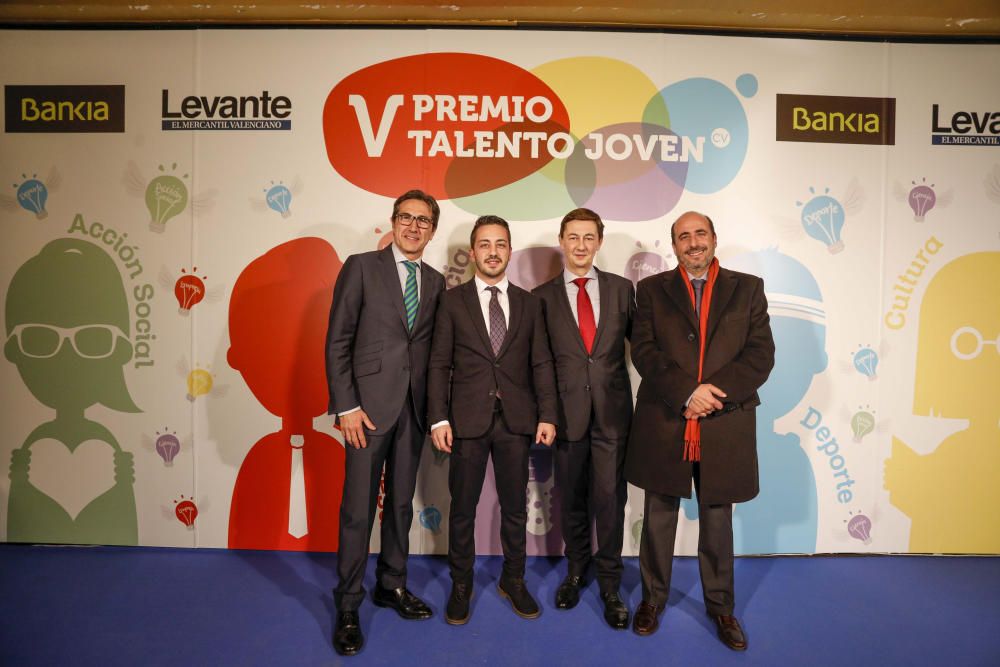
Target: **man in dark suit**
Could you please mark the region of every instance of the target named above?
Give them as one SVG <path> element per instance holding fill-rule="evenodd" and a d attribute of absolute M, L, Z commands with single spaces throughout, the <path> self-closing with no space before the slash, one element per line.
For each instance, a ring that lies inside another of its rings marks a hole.
<path fill-rule="evenodd" d="M 353 255 L 344 264 L 335 287 L 327 340 L 326 359 L 330 398 L 329 412 L 336 415 L 347 444 L 344 487 L 340 511 L 338 571 L 339 583 L 334 592 L 338 611 L 333 643 L 340 655 L 355 655 L 364 643 L 357 612 L 364 595 L 363 581 L 384 464 L 385 493 L 381 532 L 381 548 L 376 569 L 375 605 L 393 608 L 405 619 L 427 619 L 433 614 L 428 606 L 406 589 L 406 567 L 417 469 L 426 432 L 426 374 L 437 300 L 444 287 L 443 276 L 420 259 L 437 226 L 441 210 L 434 198 L 416 189 L 403 194 L 395 201 L 391 220 L 394 242 L 383 250 Z"/>
<path fill-rule="evenodd" d="M 621 556 L 624 533 L 624 513 L 627 495 L 624 467 L 626 445 L 632 414 L 632 394 L 625 353 L 625 339 L 629 336 L 635 309 L 634 289 L 630 280 L 599 270 L 592 264 L 603 240 L 604 225 L 597 213 L 583 207 L 567 213 L 560 225 L 559 240 L 564 259 L 564 272 L 532 291 L 544 302 L 547 329 L 555 362 L 558 390 L 558 422 L 555 462 L 568 573 L 556 593 L 555 607 L 569 610 L 577 605 L 591 559 L 591 516 L 595 517 L 598 547 L 594 558 L 606 622 L 614 629 L 628 628 L 629 612 L 619 593 L 623 565 Z"/>
<path fill-rule="evenodd" d="M 636 611 L 633 628 L 640 636 L 655 633 L 668 598 L 680 497 L 690 497 L 693 480 L 698 499 L 699 525 L 698 555 L 705 605 L 723 643 L 733 650 L 746 650 L 747 640 L 735 615 L 732 504 L 753 499 L 758 492 L 754 409 L 760 402 L 756 391 L 766 381 L 774 362 L 774 347 L 761 278 L 720 268 L 714 256 L 717 240 L 712 220 L 697 212 L 681 214 L 670 230 L 674 249 L 680 267 L 642 280 L 637 288 L 637 310 L 631 342 L 633 362 L 642 377 L 626 458 L 626 479 L 646 491 L 640 551 L 643 600 Z"/>
<path fill-rule="evenodd" d="M 473 584 L 475 516 L 489 457 L 493 457 L 495 479 L 501 510 L 501 542 L 504 555 L 503 571 L 497 588 L 502 597 L 509 599 L 516 614 L 524 618 L 537 618 L 541 611 L 525 585 L 527 500 L 526 492 L 529 476 L 529 450 L 532 440 L 551 446 L 555 436 L 556 403 L 553 367 L 540 300 L 508 281 L 505 274 L 511 251 L 509 223 L 495 215 L 477 219 L 470 238 L 470 254 L 476 266 L 474 279 L 440 295 L 428 374 L 428 406 L 434 447 L 450 454 L 449 489 L 452 496 L 449 521 L 449 563 L 453 584 L 446 610 L 446 622 L 457 626 L 468 622 Z"/>

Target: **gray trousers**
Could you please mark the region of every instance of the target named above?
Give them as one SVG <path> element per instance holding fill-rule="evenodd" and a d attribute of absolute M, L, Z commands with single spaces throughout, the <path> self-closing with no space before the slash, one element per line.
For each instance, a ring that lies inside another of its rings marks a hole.
<path fill-rule="evenodd" d="M 734 609 L 734 564 L 731 504 L 709 505 L 699 503 L 699 525 L 698 558 L 705 605 L 708 612 L 713 614 L 730 615 Z M 668 601 L 680 501 L 678 497 L 658 494 L 647 490 L 645 494 L 644 515 L 639 558 L 644 600 L 662 608 Z M 695 484 L 699 482 L 696 465 Z"/>
<path fill-rule="evenodd" d="M 622 554 L 627 486 L 624 476 L 625 438 L 611 439 L 595 430 L 579 441 L 557 440 L 554 449 L 556 479 L 561 505 L 561 526 L 566 547 L 565 552 L 568 562 L 568 575 L 583 577 L 592 559 L 591 524 L 593 519 L 596 525 L 597 549 L 593 556 L 595 562 L 600 591 L 604 593 L 618 592 L 623 569 Z"/>
<path fill-rule="evenodd" d="M 365 595 L 363 585 L 373 524 L 378 511 L 377 504 L 384 465 L 385 489 L 381 527 L 381 547 L 376 567 L 376 581 L 384 588 L 393 589 L 406 586 L 406 566 L 409 549 L 409 534 L 413 513 L 412 501 L 415 489 L 417 471 L 425 435 L 417 423 L 409 396 L 395 425 L 382 435 L 366 434 L 367 447 L 359 449 L 346 445 L 345 477 L 340 512 L 338 567 L 339 583 L 333 594 L 339 611 L 352 611 L 359 607 Z"/>

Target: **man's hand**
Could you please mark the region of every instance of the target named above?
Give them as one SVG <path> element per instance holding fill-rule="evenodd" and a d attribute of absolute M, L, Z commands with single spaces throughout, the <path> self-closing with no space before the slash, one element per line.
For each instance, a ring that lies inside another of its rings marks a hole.
<path fill-rule="evenodd" d="M 434 447 L 440 451 L 451 454 L 452 450 L 453 436 L 450 424 L 443 424 L 438 426 L 431 431 L 431 436 Z"/>
<path fill-rule="evenodd" d="M 347 443 L 357 449 L 366 447 L 367 443 L 363 427 L 367 427 L 370 430 L 375 430 L 375 426 L 371 421 L 362 408 L 339 417 L 340 427 Z"/>
<path fill-rule="evenodd" d="M 718 398 L 726 398 L 727 394 L 713 384 L 705 384 L 700 384 L 693 392 L 685 411 L 685 417 L 690 418 L 689 413 L 696 418 L 704 417 L 716 410 L 723 409 L 723 404 Z"/>
<path fill-rule="evenodd" d="M 535 442 L 550 446 L 555 441 L 556 427 L 554 424 L 543 422 L 539 422 L 536 431 Z"/>

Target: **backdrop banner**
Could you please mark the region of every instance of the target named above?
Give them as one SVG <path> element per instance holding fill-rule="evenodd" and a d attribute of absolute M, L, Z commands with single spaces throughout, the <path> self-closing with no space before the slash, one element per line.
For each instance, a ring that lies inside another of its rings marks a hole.
<path fill-rule="evenodd" d="M 327 413 L 324 343 L 333 290 L 346 257 L 391 243 L 391 201 L 409 188 L 424 188 L 441 202 L 441 223 L 423 258 L 454 286 L 472 277 L 467 238 L 476 216 L 496 213 L 512 222 L 511 282 L 529 289 L 559 272 L 558 222 L 571 208 L 592 207 L 608 225 L 597 265 L 635 281 L 675 266 L 668 227 L 683 211 L 698 210 L 715 220 L 721 265 L 764 277 L 777 360 L 756 414 L 761 495 L 735 509 L 735 547 L 742 554 L 857 552 L 1000 553 L 1000 131 L 1000 45 L 884 43 L 610 32 L 332 29 L 270 30 L 0 31 L 4 129 L 0 137 L 0 295 L 4 303 L 0 461 L 10 470 L 0 481 L 0 538 L 6 541 L 336 551 L 344 440 Z M 446 553 L 449 462 L 427 440 L 417 485 L 410 545 L 416 553 Z M 551 450 L 530 452 L 529 554 L 562 554 Z M 478 511 L 477 551 L 500 554 L 498 496 L 489 472 Z M 637 554 L 642 522 L 642 492 L 629 488 L 624 553 Z M 685 501 L 678 553 L 696 551 L 697 505 Z"/>

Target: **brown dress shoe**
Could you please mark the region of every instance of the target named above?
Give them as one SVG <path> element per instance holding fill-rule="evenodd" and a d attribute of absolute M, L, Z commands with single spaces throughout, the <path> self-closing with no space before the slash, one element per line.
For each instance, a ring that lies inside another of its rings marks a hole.
<path fill-rule="evenodd" d="M 724 615 L 710 614 L 717 628 L 719 638 L 727 647 L 735 651 L 743 651 L 747 649 L 747 642 L 743 631 L 736 617 L 732 615 Z"/>
<path fill-rule="evenodd" d="M 643 600 L 636 610 L 633 621 L 633 629 L 635 633 L 641 636 L 647 636 L 653 634 L 659 628 L 659 617 L 663 611 L 663 607 L 648 602 Z"/>

